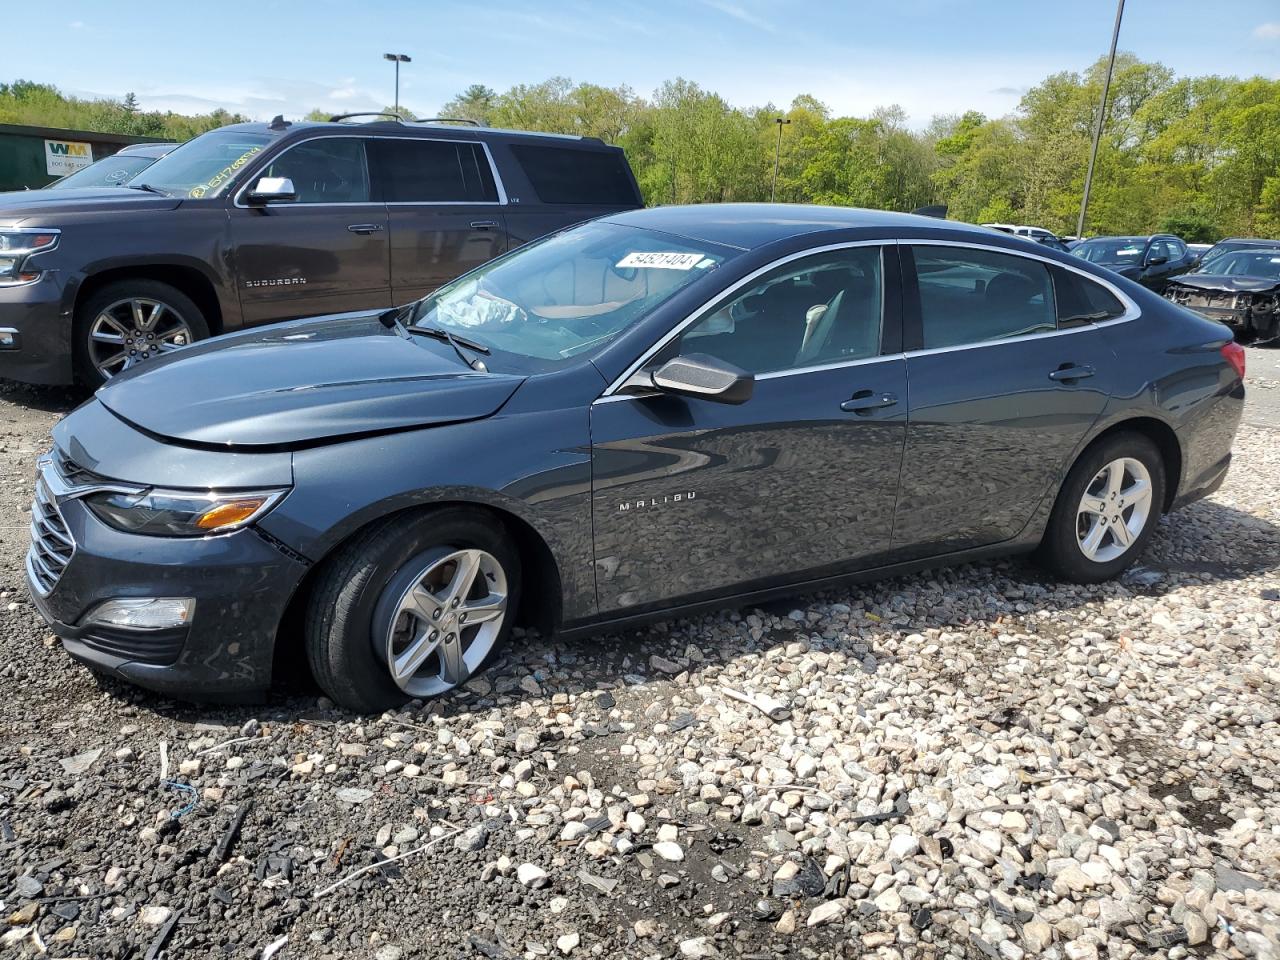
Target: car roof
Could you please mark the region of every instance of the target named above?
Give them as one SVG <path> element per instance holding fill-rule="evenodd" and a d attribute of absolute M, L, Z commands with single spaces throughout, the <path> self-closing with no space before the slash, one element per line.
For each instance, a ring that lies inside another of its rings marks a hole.
<path fill-rule="evenodd" d="M 638 227 L 742 249 L 754 249 L 773 242 L 806 234 L 858 228 L 912 231 L 945 229 L 970 234 L 985 241 L 993 237 L 991 231 L 975 225 L 918 215 L 859 208 L 790 204 L 734 203 L 653 207 L 616 214 L 603 218 L 608 222 Z"/>
<path fill-rule="evenodd" d="M 247 131 L 290 137 L 317 131 L 372 135 L 393 133 L 422 135 L 442 139 L 476 139 L 478 135 L 488 139 L 514 139 L 563 143 L 569 142 L 595 147 L 607 146 L 600 138 L 567 134 L 539 132 L 466 125 L 459 125 L 422 121 L 402 121 L 390 118 L 361 122 L 324 121 L 250 122 L 230 125 L 217 129 Z"/>

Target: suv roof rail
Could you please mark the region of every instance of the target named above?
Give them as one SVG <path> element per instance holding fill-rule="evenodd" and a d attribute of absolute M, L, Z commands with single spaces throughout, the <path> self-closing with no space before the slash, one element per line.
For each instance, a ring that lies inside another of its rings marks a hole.
<path fill-rule="evenodd" d="M 420 119 L 412 121 L 418 123 L 455 123 L 466 124 L 475 127 L 481 127 L 480 123 L 472 119 L 456 117 L 433 117 Z"/>
<path fill-rule="evenodd" d="M 380 111 L 376 112 L 360 112 L 348 113 L 330 116 L 329 122 L 341 122 L 349 119 L 361 117 L 380 117 L 389 118 L 397 122 L 415 122 L 411 116 L 407 118 L 397 113 L 386 111 Z"/>

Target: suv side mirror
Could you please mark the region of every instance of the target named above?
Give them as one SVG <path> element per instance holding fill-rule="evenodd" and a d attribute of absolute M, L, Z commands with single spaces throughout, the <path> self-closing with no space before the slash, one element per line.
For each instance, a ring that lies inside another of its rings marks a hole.
<path fill-rule="evenodd" d="M 1148 266 L 1156 266 L 1164 264 L 1168 262 L 1168 257 L 1159 255 L 1148 258 L 1145 265 Z"/>
<path fill-rule="evenodd" d="M 245 197 L 246 202 L 251 205 L 263 205 L 282 202 L 293 202 L 297 200 L 297 193 L 290 178 L 272 177 L 261 177 Z"/>
<path fill-rule="evenodd" d="M 735 405 L 744 403 L 753 395 L 755 376 L 732 365 L 703 354 L 676 356 L 651 373 L 653 387 L 666 393 Z"/>

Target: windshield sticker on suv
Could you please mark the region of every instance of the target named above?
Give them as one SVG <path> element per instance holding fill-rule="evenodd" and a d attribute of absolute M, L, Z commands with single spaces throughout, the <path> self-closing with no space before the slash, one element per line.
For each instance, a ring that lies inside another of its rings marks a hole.
<path fill-rule="evenodd" d="M 686 271 L 698 266 L 705 256 L 700 253 L 654 252 L 634 252 L 628 254 L 616 264 L 617 268 L 633 268 L 670 269 Z"/>
<path fill-rule="evenodd" d="M 209 192 L 218 188 L 264 148 L 260 146 L 253 146 L 234 161 L 218 172 L 205 183 L 197 185 L 190 189 L 188 196 L 194 199 L 202 198 Z"/>

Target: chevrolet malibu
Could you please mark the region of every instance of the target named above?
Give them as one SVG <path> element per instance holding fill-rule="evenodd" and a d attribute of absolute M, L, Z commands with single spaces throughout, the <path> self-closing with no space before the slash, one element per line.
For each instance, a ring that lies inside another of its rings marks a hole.
<path fill-rule="evenodd" d="M 1119 575 L 1143 551 L 1160 517 L 1217 489 L 1227 470 L 1243 400 L 1243 354 L 1226 329 L 1090 263 L 1011 236 L 913 216 L 844 209 L 748 205 L 657 208 L 605 217 L 522 247 L 399 309 L 280 324 L 201 343 L 119 376 L 55 428 L 53 450 L 40 460 L 26 573 L 37 604 L 72 657 L 94 668 L 173 695 L 199 698 L 260 696 L 278 668 L 303 661 L 329 696 L 365 713 L 450 691 L 478 671 L 521 622 L 568 633 L 614 630 L 639 621 L 997 554 L 1032 552 L 1059 577 L 1088 584 Z"/>

